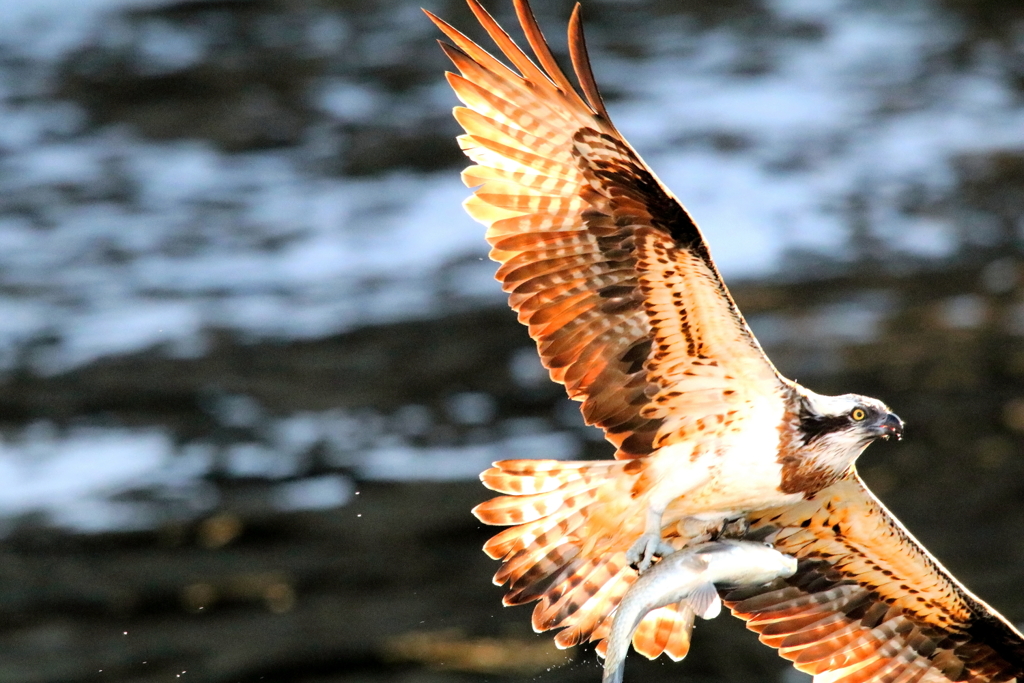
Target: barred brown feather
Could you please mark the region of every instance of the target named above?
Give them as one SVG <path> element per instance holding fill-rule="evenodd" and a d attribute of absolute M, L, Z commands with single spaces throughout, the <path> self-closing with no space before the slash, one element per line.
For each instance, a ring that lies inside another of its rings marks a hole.
<path fill-rule="evenodd" d="M 654 659 L 664 653 L 676 662 L 683 659 L 689 651 L 690 639 L 694 616 L 693 612 L 678 605 L 670 605 L 651 611 L 637 627 L 632 638 L 633 647 L 637 652 L 650 659 Z"/>
<path fill-rule="evenodd" d="M 509 460 L 496 463 L 480 477 L 492 488 L 514 494 L 491 499 L 474 508 L 473 513 L 486 523 L 515 525 L 492 538 L 485 546 L 485 552 L 503 563 L 493 579 L 497 585 L 510 585 L 504 603 L 512 605 L 541 599 L 534 612 L 534 626 L 540 630 L 567 626 L 575 635 L 563 635 L 560 644 L 588 637 L 599 620 L 614 608 L 626 588 L 616 589 L 616 582 L 631 583 L 636 574 L 625 565 L 624 552 L 631 537 L 631 527 L 620 523 L 620 514 L 614 510 L 591 510 L 594 506 L 606 508 L 599 493 L 602 487 L 628 491 L 632 483 L 643 471 L 643 464 L 628 461 L 563 462 L 551 460 Z"/>
<path fill-rule="evenodd" d="M 816 683 L 909 682 L 970 680 L 978 682 L 1024 680 L 1024 639 L 1008 622 L 959 584 L 888 512 L 856 476 L 828 487 L 802 503 L 749 514 L 751 529 L 770 531 L 776 548 L 801 559 L 797 574 L 764 587 L 737 589 L 726 596 L 726 605 L 766 642 L 801 670 L 815 675 Z"/>
<path fill-rule="evenodd" d="M 676 309 L 692 310 L 690 330 L 726 344 L 721 349 L 741 360 L 729 379 L 719 377 L 719 388 L 740 395 L 750 392 L 777 392 L 781 381 L 751 335 L 715 269 L 696 225 L 612 126 L 600 98 L 586 58 L 578 12 L 573 15 L 571 39 L 575 69 L 588 98 L 580 97 L 555 61 L 526 2 L 516 1 L 516 11 L 540 67 L 530 59 L 475 0 L 468 0 L 472 11 L 518 73 L 512 71 L 448 24 L 429 15 L 454 44 L 442 46 L 462 75 L 449 75 L 450 84 L 466 106 L 455 108 L 455 116 L 466 131 L 459 143 L 477 165 L 465 170 L 462 180 L 476 191 L 464 204 L 472 216 L 487 225 L 492 257 L 502 263 L 496 275 L 510 295 L 509 301 L 538 344 L 542 359 L 554 380 L 565 384 L 571 397 L 581 402 L 586 422 L 603 427 L 621 459 L 642 456 L 674 435 L 663 433 L 665 405 L 644 411 L 654 403 L 647 397 L 670 385 L 686 386 L 685 373 L 663 376 L 651 357 L 654 339 L 673 346 L 679 342 L 668 332 L 660 334 L 645 306 L 653 291 L 672 291 Z M 689 286 L 680 286 L 681 276 L 663 270 L 644 273 L 636 236 L 644 231 L 656 234 L 672 258 L 699 259 L 702 278 Z M 686 410 L 688 397 L 680 392 L 671 407 Z M 718 302 L 704 314 L 696 310 L 712 298 Z M 700 349 L 683 347 L 681 353 L 695 355 Z"/>
<path fill-rule="evenodd" d="M 697 225 L 612 125 L 587 58 L 578 5 L 569 24 L 569 49 L 582 97 L 557 64 L 525 0 L 513 0 L 535 63 L 475 0 L 468 0 L 471 10 L 513 68 L 508 67 L 448 24 L 427 13 L 452 43 L 441 46 L 462 75 L 448 74 L 448 81 L 465 106 L 454 111 L 465 131 L 458 144 L 474 163 L 461 177 L 474 190 L 463 206 L 483 225 L 508 301 L 537 343 L 542 363 L 580 406 L 587 423 L 599 426 L 616 449 L 616 463 L 501 462 L 483 474 L 484 483 L 503 495 L 473 510 L 488 524 L 511 525 L 484 546 L 490 556 L 503 561 L 494 581 L 509 586 L 506 605 L 538 600 L 532 617 L 535 630 L 561 628 L 555 639 L 560 647 L 607 637 L 610 615 L 636 576 L 626 565 L 625 552 L 644 530 L 645 497 L 659 476 L 645 470 L 662 447 L 681 460 L 714 450 L 744 429 L 744 420 L 790 408 L 782 399 L 799 388 L 779 376 L 746 325 L 717 270 Z M 798 575 L 767 587 L 730 593 L 730 606 L 766 642 L 821 683 L 1024 679 L 1024 639 L 1006 621 L 953 580 L 865 489 L 858 478 L 844 469 L 832 478 L 806 476 L 819 488 L 790 488 L 783 471 L 779 493 L 808 495 L 805 501 L 749 516 L 754 529 L 773 527 L 777 548 L 802 558 Z M 638 628 L 633 647 L 647 655 L 684 656 L 690 644 L 685 615 L 671 607 L 653 611 Z M 756 496 L 735 504 L 742 510 L 768 504 Z M 677 548 L 688 539 L 668 536 Z"/>
<path fill-rule="evenodd" d="M 570 22 L 570 52 L 586 98 L 580 96 L 558 66 L 525 0 L 515 0 L 516 12 L 539 67 L 512 40 L 475 0 L 468 0 L 473 13 L 516 71 L 509 68 L 443 21 L 427 13 L 452 43 L 441 46 L 460 72 L 447 77 L 463 104 L 454 114 L 465 130 L 458 143 L 476 165 L 464 170 L 463 181 L 475 190 L 464 208 L 486 226 L 492 257 L 501 263 L 497 275 L 512 307 L 537 343 L 543 365 L 580 405 L 585 421 L 603 428 L 619 459 L 643 458 L 659 446 L 698 430 L 725 434 L 736 427 L 735 407 L 752 395 L 776 395 L 783 383 L 749 331 L 718 274 L 693 220 L 612 126 L 587 60 L 578 8 Z M 504 495 L 473 510 L 485 523 L 517 525 L 496 535 L 484 550 L 504 562 L 494 581 L 511 586 L 505 602 L 518 603 L 540 598 L 533 617 L 536 629 L 565 628 L 556 641 L 563 646 L 593 637 L 634 577 L 625 566 L 624 553 L 643 530 L 644 488 L 651 485 L 638 468 L 609 470 L 607 465 L 528 465 L 503 462 L 482 475 L 485 484 Z M 640 626 L 638 645 L 646 652 L 685 653 L 689 638 L 665 633 L 677 621 L 665 610 Z M 686 333 L 718 342 L 737 362 L 708 363 L 702 346 L 687 344 L 666 314 L 666 304 L 690 315 Z M 682 282 L 688 268 L 700 276 L 691 283 Z M 705 312 L 697 310 L 711 300 L 715 304 Z M 692 414 L 681 422 L 671 414 Z"/>

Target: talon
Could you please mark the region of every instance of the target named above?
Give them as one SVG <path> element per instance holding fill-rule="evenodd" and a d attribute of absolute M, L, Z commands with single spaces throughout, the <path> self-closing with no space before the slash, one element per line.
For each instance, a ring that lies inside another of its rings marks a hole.
<path fill-rule="evenodd" d="M 735 518 L 723 520 L 722 525 L 714 536 L 713 540 L 726 539 L 743 539 L 746 535 L 749 529 L 749 525 L 745 517 L 737 517 Z"/>
<path fill-rule="evenodd" d="M 660 536 L 649 534 L 643 534 L 626 553 L 626 558 L 632 568 L 641 574 L 649 569 L 656 557 L 662 557 L 676 551 L 673 547 L 662 540 Z"/>

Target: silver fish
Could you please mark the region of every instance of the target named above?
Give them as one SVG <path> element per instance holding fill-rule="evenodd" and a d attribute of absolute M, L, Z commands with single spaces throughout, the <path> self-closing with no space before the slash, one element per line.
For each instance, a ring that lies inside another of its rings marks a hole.
<path fill-rule="evenodd" d="M 625 594 L 614 613 L 604 664 L 603 683 L 622 683 L 625 660 L 634 631 L 648 613 L 663 606 L 679 603 L 705 619 L 712 619 L 720 613 L 722 605 L 716 586 L 733 587 L 764 584 L 775 579 L 792 576 L 797 571 L 797 559 L 776 550 L 765 543 L 734 540 L 720 540 L 684 548 L 664 557 L 641 575 Z"/>

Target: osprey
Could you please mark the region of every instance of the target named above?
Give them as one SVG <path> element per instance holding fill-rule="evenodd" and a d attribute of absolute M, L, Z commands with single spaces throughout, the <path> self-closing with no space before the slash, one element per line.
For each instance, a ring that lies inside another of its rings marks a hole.
<path fill-rule="evenodd" d="M 872 495 L 855 472 L 854 461 L 875 438 L 901 437 L 903 424 L 881 401 L 857 395 L 823 396 L 781 376 L 763 352 L 722 281 L 697 224 L 612 125 L 589 64 L 577 5 L 569 24 L 570 55 L 582 94 L 570 83 L 551 53 L 526 0 L 515 0 L 515 9 L 536 62 L 520 49 L 476 0 L 469 7 L 515 71 L 428 11 L 428 15 L 452 42 L 440 44 L 461 73 L 447 78 L 464 105 L 453 112 L 466 132 L 458 141 L 473 164 L 462 178 L 474 191 L 464 208 L 483 225 L 509 302 L 536 341 L 543 364 L 616 448 L 615 461 L 506 460 L 480 475 L 487 487 L 504 494 L 473 509 L 480 521 L 509 527 L 489 540 L 484 551 L 502 562 L 494 583 L 509 584 L 505 605 L 539 601 L 532 616 L 535 630 L 562 629 L 554 639 L 560 647 L 608 638 L 613 609 L 634 580 L 660 555 L 715 536 L 726 522 L 740 517 L 749 529 L 800 561 L 797 574 L 764 587 L 740 589 L 726 595 L 726 602 L 762 639 L 820 682 L 1024 680 L 1024 638 L 1005 619 L 959 584 Z M 684 657 L 688 648 L 687 615 L 670 605 L 651 612 L 634 633 L 633 647 L 646 656 Z"/>

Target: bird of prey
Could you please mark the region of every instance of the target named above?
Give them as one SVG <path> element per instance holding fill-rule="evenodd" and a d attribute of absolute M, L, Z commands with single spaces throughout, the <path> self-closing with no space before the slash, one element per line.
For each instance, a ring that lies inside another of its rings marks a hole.
<path fill-rule="evenodd" d="M 714 536 L 726 522 L 737 518 L 800 563 L 796 575 L 758 589 L 741 589 L 726 595 L 726 602 L 763 640 L 820 683 L 1024 680 L 1024 638 L 1004 618 L 958 583 L 873 496 L 855 472 L 854 461 L 874 439 L 902 435 L 902 421 L 878 400 L 857 395 L 823 396 L 781 376 L 761 349 L 721 278 L 696 222 L 612 124 L 589 64 L 577 5 L 569 23 L 569 49 L 579 91 L 559 67 L 526 1 L 515 0 L 516 13 L 534 57 L 524 52 L 475 0 L 468 0 L 473 13 L 510 64 L 501 62 L 441 19 L 427 13 L 451 42 L 441 46 L 460 72 L 447 78 L 464 105 L 454 115 L 465 131 L 458 143 L 473 162 L 462 178 L 474 191 L 464 208 L 483 225 L 509 302 L 536 342 L 544 365 L 616 448 L 616 459 L 603 461 L 505 460 L 480 475 L 485 485 L 503 495 L 474 508 L 480 521 L 509 527 L 488 540 L 484 551 L 502 563 L 494 582 L 507 585 L 506 605 L 539 601 L 532 616 L 535 630 L 561 629 L 554 639 L 561 647 L 606 639 L 616 604 L 640 572 L 663 554 Z M 677 660 L 689 650 L 687 616 L 671 605 L 651 612 L 634 634 L 633 647 L 650 658 L 665 653 Z"/>

